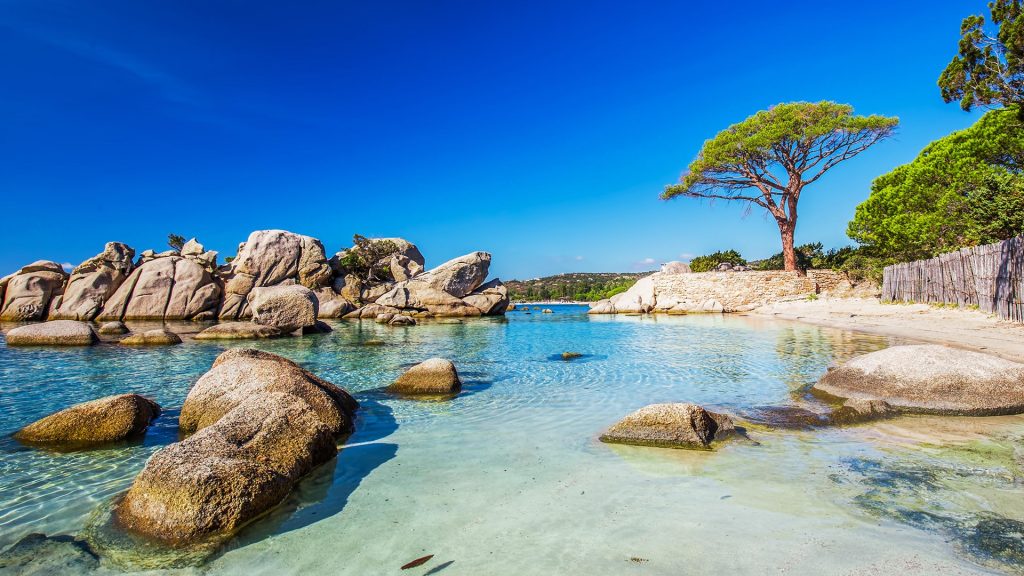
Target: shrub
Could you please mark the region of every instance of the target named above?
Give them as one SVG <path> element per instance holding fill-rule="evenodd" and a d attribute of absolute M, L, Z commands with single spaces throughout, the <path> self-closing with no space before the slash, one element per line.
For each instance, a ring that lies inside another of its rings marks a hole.
<path fill-rule="evenodd" d="M 690 267 L 692 272 L 705 272 L 713 270 L 717 268 L 719 264 L 726 262 L 735 265 L 746 265 L 747 261 L 735 250 L 731 250 L 720 251 L 707 255 L 696 257 L 690 261 Z"/>

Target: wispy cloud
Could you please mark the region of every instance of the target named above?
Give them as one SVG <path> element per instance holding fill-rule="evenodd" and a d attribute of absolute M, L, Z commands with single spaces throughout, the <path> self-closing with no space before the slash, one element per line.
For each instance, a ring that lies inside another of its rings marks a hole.
<path fill-rule="evenodd" d="M 696 254 L 688 252 L 682 252 L 684 253 L 680 253 L 678 257 L 682 260 L 688 261 L 691 260 L 696 257 Z"/>
<path fill-rule="evenodd" d="M 582 261 L 584 260 L 584 256 L 580 255 L 577 255 L 575 258 L 576 261 Z"/>
<path fill-rule="evenodd" d="M 644 271 L 649 270 L 656 266 L 657 262 L 654 258 L 648 257 L 641 260 L 632 263 L 631 268 L 635 271 Z"/>

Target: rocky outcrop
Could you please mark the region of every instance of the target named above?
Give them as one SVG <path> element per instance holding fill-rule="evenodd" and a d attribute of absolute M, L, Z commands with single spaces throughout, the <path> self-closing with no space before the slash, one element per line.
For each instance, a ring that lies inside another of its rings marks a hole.
<path fill-rule="evenodd" d="M 392 277 L 396 281 L 402 281 L 409 280 L 423 273 L 423 267 L 422 262 L 417 262 L 402 254 L 395 254 L 390 258 L 389 267 Z"/>
<path fill-rule="evenodd" d="M 495 279 L 480 286 L 463 299 L 464 302 L 480 310 L 483 315 L 501 315 L 507 310 L 509 303 L 508 290 L 499 279 Z"/>
<path fill-rule="evenodd" d="M 710 412 L 698 405 L 686 403 L 673 403 L 649 405 L 629 415 L 608 429 L 599 439 L 604 442 L 659 447 L 710 450 L 712 441 L 720 440 L 735 432 L 735 427 L 730 416 Z"/>
<path fill-rule="evenodd" d="M 416 245 L 402 238 L 371 238 L 367 240 L 372 244 L 389 243 L 395 248 L 395 252 L 385 260 L 378 262 L 377 267 L 386 268 L 393 274 L 392 280 L 406 280 L 422 272 L 425 259 Z M 329 264 L 337 277 L 343 278 L 351 272 L 345 265 L 346 256 L 355 247 L 351 247 L 337 253 L 330 259 Z M 407 276 L 402 279 L 398 276 Z M 398 273 L 396 274 L 396 265 Z"/>
<path fill-rule="evenodd" d="M 0 321 L 40 321 L 46 318 L 54 299 L 61 295 L 68 275 L 58 263 L 41 260 L 25 266 L 16 272 L 0 280 L 0 294 L 2 294 L 2 305 L 0 305 Z"/>
<path fill-rule="evenodd" d="M 354 304 L 338 293 L 331 287 L 325 287 L 317 291 L 316 295 L 318 302 L 318 318 L 341 318 L 356 308 Z"/>
<path fill-rule="evenodd" d="M 271 338 L 282 336 L 282 331 L 276 328 L 243 321 L 244 322 L 228 322 L 217 324 L 203 330 L 194 337 L 195 340 L 237 340 Z"/>
<path fill-rule="evenodd" d="M 936 345 L 909 345 L 893 347 L 859 356 L 838 367 L 830 369 L 812 389 L 817 392 L 844 399 L 884 401 L 900 412 L 980 416 L 1024 413 L 1024 365 L 981 353 Z"/>
<path fill-rule="evenodd" d="M 257 324 L 271 326 L 287 333 L 317 325 L 319 301 L 313 291 L 301 285 L 255 287 L 249 294 L 249 307 L 252 311 L 252 321 Z"/>
<path fill-rule="evenodd" d="M 254 288 L 287 284 L 298 284 L 314 290 L 331 285 L 332 274 L 322 245 L 318 239 L 281 230 L 265 230 L 251 233 L 247 241 L 240 246 L 238 254 L 224 273 L 226 279 L 224 300 L 219 316 L 223 319 L 234 320 L 251 317 L 248 295 Z"/>
<path fill-rule="evenodd" d="M 73 270 L 62 295 L 57 297 L 48 318 L 53 319 L 92 320 L 101 312 L 105 303 L 130 274 L 133 268 L 134 249 L 120 242 L 110 242 L 105 245 L 104 251 L 82 263 Z"/>
<path fill-rule="evenodd" d="M 193 237 L 183 245 L 180 251 L 180 255 L 195 262 L 211 272 L 215 271 L 217 267 L 217 260 L 218 252 L 214 251 L 209 251 Z"/>
<path fill-rule="evenodd" d="M 143 263 L 131 273 L 105 304 L 102 311 L 96 318 L 100 321 L 108 321 L 132 319 L 163 320 L 194 320 L 198 321 L 214 319 L 220 301 L 221 287 L 212 274 L 201 265 L 194 261 L 175 254 L 153 258 Z"/>
<path fill-rule="evenodd" d="M 155 402 L 136 394 L 122 394 L 103 398 L 79 404 L 52 414 L 21 429 L 13 436 L 20 442 L 37 445 L 89 446 L 120 441 L 142 435 L 151 423 L 160 413 L 160 407 Z"/>
<path fill-rule="evenodd" d="M 484 252 L 475 252 L 455 258 L 425 273 L 416 279 L 429 287 L 449 294 L 457 298 L 463 298 L 471 293 L 483 284 L 488 272 L 491 259 L 491 254 Z"/>
<path fill-rule="evenodd" d="M 131 335 L 121 340 L 120 344 L 128 346 L 148 346 L 181 344 L 183 340 L 175 333 L 162 328 L 160 329 L 155 329 Z"/>
<path fill-rule="evenodd" d="M 484 312 L 462 299 L 418 279 L 397 283 L 391 290 L 377 299 L 375 304 L 397 310 L 402 310 L 426 312 L 432 316 L 445 317 L 465 317 L 480 316 Z M 507 302 L 507 294 L 504 301 Z"/>
<path fill-rule="evenodd" d="M 32 324 L 18 327 L 8 331 L 5 337 L 8 346 L 88 346 L 98 342 L 98 337 L 92 327 L 84 322 L 69 320 L 56 320 L 36 324 Z"/>
<path fill-rule="evenodd" d="M 223 353 L 191 390 L 180 413 L 181 431 L 195 434 L 154 454 L 114 510 L 115 523 L 127 530 L 174 545 L 201 540 L 225 538 L 282 501 L 302 476 L 337 455 L 336 437 L 351 430 L 356 403 L 344 390 L 320 379 L 285 358 L 262 352 L 236 349 Z"/>
<path fill-rule="evenodd" d="M 448 395 L 458 393 L 461 389 L 461 382 L 454 364 L 449 360 L 441 358 L 431 358 L 410 368 L 388 387 L 389 392 L 406 395 Z"/>

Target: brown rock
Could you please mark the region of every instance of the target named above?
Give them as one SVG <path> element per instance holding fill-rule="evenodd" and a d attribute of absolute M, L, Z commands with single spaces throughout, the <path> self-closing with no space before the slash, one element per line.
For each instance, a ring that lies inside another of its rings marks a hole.
<path fill-rule="evenodd" d="M 143 434 L 149 425 L 160 414 L 160 407 L 154 402 L 136 394 L 123 394 L 90 401 L 67 408 L 28 425 L 15 434 L 16 440 L 29 444 L 44 444 L 82 446 L 108 443 L 123 440 Z"/>
<path fill-rule="evenodd" d="M 195 340 L 232 340 L 251 339 L 272 338 L 284 335 L 280 330 L 271 326 L 264 326 L 249 322 L 228 322 L 215 325 L 205 329 L 194 337 Z"/>
<path fill-rule="evenodd" d="M 120 344 L 128 346 L 174 345 L 183 343 L 181 338 L 175 333 L 165 329 L 155 329 L 131 335 L 121 340 Z"/>
<path fill-rule="evenodd" d="M 84 322 L 69 320 L 55 320 L 42 323 L 22 326 L 10 330 L 6 335 L 7 346 L 88 346 L 98 342 L 98 337 L 90 325 Z"/>
<path fill-rule="evenodd" d="M 711 413 L 699 405 L 684 403 L 649 405 L 629 415 L 608 429 L 599 439 L 604 442 L 671 448 L 700 449 L 709 449 L 713 440 L 720 439 L 735 431 L 731 418 L 726 415 Z"/>
<path fill-rule="evenodd" d="M 388 387 L 388 391 L 395 393 L 413 395 L 444 395 L 458 393 L 461 389 L 461 382 L 455 366 L 450 360 L 439 358 L 432 358 L 410 368 Z"/>

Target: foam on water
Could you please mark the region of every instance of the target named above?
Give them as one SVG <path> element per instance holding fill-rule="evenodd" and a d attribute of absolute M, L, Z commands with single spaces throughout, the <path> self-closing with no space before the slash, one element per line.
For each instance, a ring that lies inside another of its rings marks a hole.
<path fill-rule="evenodd" d="M 414 573 L 473 574 L 673 574 L 725 570 L 735 573 L 848 574 L 1020 573 L 1024 554 L 1017 523 L 1024 515 L 1018 446 L 1024 418 L 962 419 L 908 418 L 846 429 L 788 431 L 751 427 L 752 442 L 734 441 L 711 453 L 606 445 L 596 435 L 625 414 L 652 402 L 691 401 L 739 414 L 767 406 L 818 407 L 805 391 L 831 363 L 893 344 L 889 339 L 785 322 L 718 315 L 674 317 L 586 316 L 582 307 L 552 306 L 554 314 L 509 313 L 508 318 L 425 323 L 399 329 L 368 322 L 336 322 L 334 333 L 245 344 L 292 358 L 317 374 L 351 390 L 362 403 L 356 431 L 338 457 L 306 478 L 283 506 L 246 529 L 200 570 L 213 574 L 381 574 L 430 553 L 435 557 Z M 176 439 L 176 416 L 187 390 L 226 346 L 191 341 L 182 346 L 136 350 L 107 346 L 78 350 L 0 348 L 0 433 L 6 436 L 35 419 L 70 404 L 113 393 L 138 392 L 152 396 L 167 409 L 142 443 L 67 455 L 23 448 L 6 439 L 0 445 L 0 548 L 31 532 L 75 534 L 129 484 L 152 451 Z M 427 402 L 391 398 L 380 391 L 408 366 L 433 355 L 454 359 L 465 381 L 465 391 L 451 401 Z M 567 362 L 557 356 L 566 350 L 587 355 Z M 384 346 L 362 345 L 377 338 Z"/>

